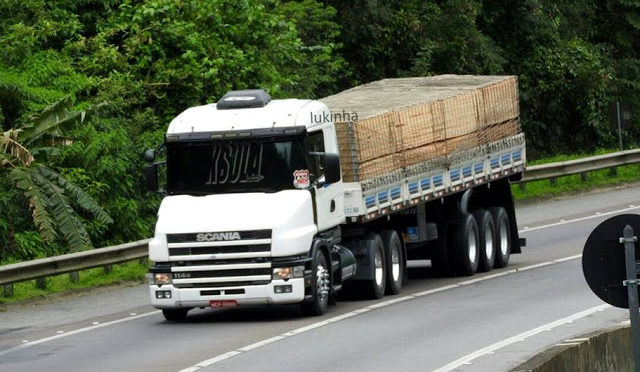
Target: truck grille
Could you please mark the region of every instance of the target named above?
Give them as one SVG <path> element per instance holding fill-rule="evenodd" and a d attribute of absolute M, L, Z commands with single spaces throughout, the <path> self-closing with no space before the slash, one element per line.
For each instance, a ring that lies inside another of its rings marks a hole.
<path fill-rule="evenodd" d="M 188 233 L 184 234 L 168 234 L 167 238 L 170 260 L 174 262 L 172 266 L 173 284 L 179 288 L 215 288 L 270 284 L 272 271 L 271 264 L 271 230 L 256 230 L 254 231 L 219 232 Z"/>
<path fill-rule="evenodd" d="M 173 248 L 169 248 L 169 256 L 184 256 L 208 254 L 218 254 L 241 253 L 264 252 L 270 252 L 271 248 L 269 244 L 262 244 L 258 245 L 245 245 L 212 247 L 195 247 Z"/>

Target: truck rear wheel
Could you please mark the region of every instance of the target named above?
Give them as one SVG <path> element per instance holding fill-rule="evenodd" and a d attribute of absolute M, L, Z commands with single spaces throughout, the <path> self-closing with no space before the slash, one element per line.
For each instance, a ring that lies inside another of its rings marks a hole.
<path fill-rule="evenodd" d="M 330 285 L 329 267 L 327 264 L 327 260 L 323 252 L 318 249 L 315 254 L 312 266 L 312 283 L 311 294 L 312 298 L 301 305 L 302 310 L 306 315 L 317 316 L 324 314 L 328 308 Z"/>
<path fill-rule="evenodd" d="M 387 269 L 386 271 L 385 249 L 381 237 L 377 234 L 372 234 L 374 238 L 372 240 L 368 240 L 368 244 L 373 244 L 373 256 L 371 259 L 373 266 L 373 279 L 364 281 L 361 284 L 366 297 L 370 299 L 379 299 L 384 296 L 386 285 L 386 277 Z"/>
<path fill-rule="evenodd" d="M 478 271 L 487 272 L 492 270 L 494 265 L 496 253 L 496 247 L 494 243 L 495 231 L 495 224 L 491 215 L 486 209 L 477 209 L 473 213 L 479 228 L 479 247 L 480 259 L 478 269 Z"/>
<path fill-rule="evenodd" d="M 163 315 L 167 321 L 171 321 L 175 322 L 184 321 L 186 318 L 187 314 L 190 309 L 188 308 L 180 308 L 176 309 L 163 309 L 162 311 Z"/>
<path fill-rule="evenodd" d="M 400 293 L 402 285 L 405 267 L 402 243 L 396 231 L 394 230 L 385 230 L 380 233 L 385 250 L 386 266 L 386 294 L 390 294 L 394 295 Z"/>
<path fill-rule="evenodd" d="M 454 238 L 454 254 L 457 274 L 467 276 L 471 276 L 477 271 L 479 263 L 480 252 L 479 251 L 479 238 L 478 227 L 475 217 L 470 213 L 466 213 L 458 222 L 456 228 Z"/>
<path fill-rule="evenodd" d="M 496 254 L 494 267 L 499 268 L 507 267 L 510 257 L 511 249 L 511 237 L 510 220 L 506 210 L 502 207 L 494 207 L 489 210 L 495 222 L 496 230 L 496 236 L 495 240 L 496 244 Z"/>

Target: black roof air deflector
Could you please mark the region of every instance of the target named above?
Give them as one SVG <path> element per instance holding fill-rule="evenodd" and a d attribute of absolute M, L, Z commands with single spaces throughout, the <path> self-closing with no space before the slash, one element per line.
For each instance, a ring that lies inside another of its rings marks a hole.
<path fill-rule="evenodd" d="M 231 91 L 227 93 L 217 102 L 216 106 L 218 110 L 231 109 L 254 108 L 258 108 L 266 106 L 271 100 L 271 98 L 265 90 L 259 89 L 253 89 L 251 90 L 245 90 Z"/>

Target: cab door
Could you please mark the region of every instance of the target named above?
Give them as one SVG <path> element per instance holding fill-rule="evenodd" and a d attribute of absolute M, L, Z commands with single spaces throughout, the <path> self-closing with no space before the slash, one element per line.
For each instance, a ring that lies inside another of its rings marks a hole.
<path fill-rule="evenodd" d="M 314 192 L 315 196 L 314 200 L 318 231 L 325 231 L 339 225 L 344 222 L 345 218 L 344 211 L 344 200 L 342 180 L 331 184 L 324 183 L 324 172 L 322 168 L 322 160 L 320 156 L 310 156 L 310 171 L 312 178 L 316 180 L 314 184 Z M 305 142 L 306 149 L 311 153 L 337 153 L 337 142 L 331 126 L 316 131 L 308 132 Z"/>

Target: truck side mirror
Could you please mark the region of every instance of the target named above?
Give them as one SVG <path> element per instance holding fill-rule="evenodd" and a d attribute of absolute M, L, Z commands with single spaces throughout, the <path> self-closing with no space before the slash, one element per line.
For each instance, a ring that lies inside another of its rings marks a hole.
<path fill-rule="evenodd" d="M 145 188 L 149 191 L 158 192 L 158 183 L 157 164 L 150 164 L 145 167 L 144 171 L 145 181 Z"/>
<path fill-rule="evenodd" d="M 340 181 L 341 177 L 340 160 L 338 155 L 336 154 L 327 153 L 322 157 L 322 161 L 324 170 L 325 179 L 325 183 L 329 184 L 334 183 Z"/>

